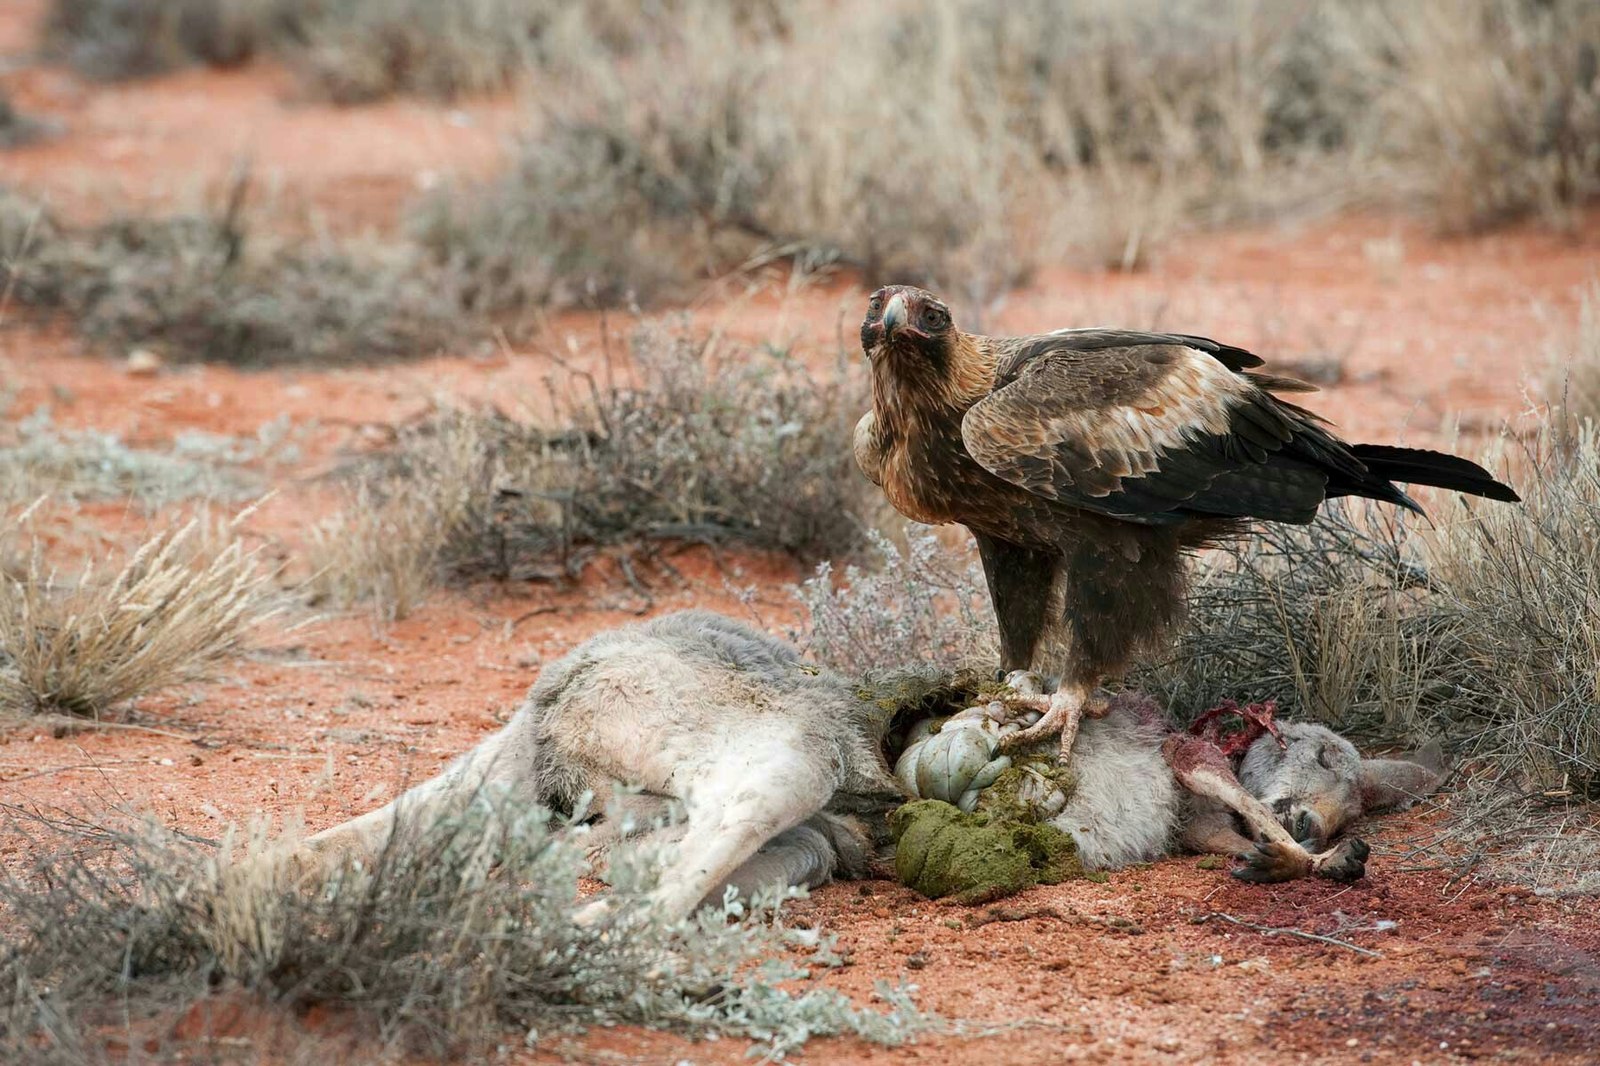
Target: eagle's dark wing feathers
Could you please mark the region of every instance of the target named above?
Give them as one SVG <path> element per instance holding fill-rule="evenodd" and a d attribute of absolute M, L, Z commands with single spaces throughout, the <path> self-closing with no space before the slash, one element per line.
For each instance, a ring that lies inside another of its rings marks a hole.
<path fill-rule="evenodd" d="M 1259 518 L 1290 522 L 1308 522 L 1328 495 L 1355 492 L 1415 508 L 1405 493 L 1372 474 L 1350 448 L 1327 432 L 1313 416 L 1271 395 L 1264 386 L 1279 380 L 1243 372 L 1262 361 L 1245 351 L 1189 336 L 1087 329 L 1001 342 L 999 388 L 968 410 L 961 429 L 966 450 L 990 472 L 1039 496 L 1143 524 L 1173 524 L 1198 517 Z"/>
<path fill-rule="evenodd" d="M 1080 351 L 1099 351 L 1107 349 L 1146 346 L 1181 346 L 1204 352 L 1235 372 L 1262 366 L 1265 361 L 1249 351 L 1199 336 L 1101 328 L 1059 330 L 1034 337 L 997 339 L 996 344 L 1011 355 L 1013 367 L 1030 361 L 1037 356 L 1065 349 Z"/>

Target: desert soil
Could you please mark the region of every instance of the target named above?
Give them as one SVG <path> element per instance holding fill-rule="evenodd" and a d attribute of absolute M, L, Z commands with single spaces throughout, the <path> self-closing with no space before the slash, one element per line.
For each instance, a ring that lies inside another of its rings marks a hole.
<path fill-rule="evenodd" d="M 984 1035 L 947 1035 L 893 1051 L 838 1039 L 812 1043 L 805 1059 L 844 1063 L 1126 1061 L 1594 1062 L 1600 1055 L 1600 933 L 1589 902 L 1538 898 L 1522 887 L 1460 881 L 1407 857 L 1451 802 L 1365 827 L 1376 854 L 1362 883 L 1250 887 L 1191 857 L 1028 893 L 994 909 L 927 903 L 891 882 L 833 884 L 791 907 L 796 920 L 838 933 L 849 964 L 815 979 L 867 1000 L 877 979 L 914 983 L 919 1004 Z M 213 679 L 139 701 L 126 729 L 67 732 L 25 727 L 0 736 L 0 803 L 88 812 L 136 808 L 203 837 L 262 815 L 324 827 L 387 800 L 496 728 L 544 664 L 604 627 L 693 604 L 745 615 L 781 632 L 796 616 L 785 588 L 803 574 L 786 558 L 692 546 L 673 550 L 675 572 L 647 569 L 642 593 L 601 560 L 575 585 L 531 583 L 440 592 L 412 617 L 385 628 L 360 615 L 329 617 L 272 640 Z M 1276 362 L 1337 369 L 1315 406 L 1356 439 L 1478 444 L 1504 422 L 1527 425 L 1553 324 L 1568 320 L 1600 246 L 1600 217 L 1567 235 L 1525 229 L 1445 242 L 1404 218 L 1347 216 L 1179 238 L 1148 272 L 1123 276 L 1054 268 L 994 310 L 992 332 L 1102 323 L 1179 328 L 1250 346 Z M 296 100 L 286 73 L 263 65 L 226 73 L 197 70 L 115 87 L 90 84 L 57 67 L 13 60 L 0 78 L 22 110 L 60 122 L 59 136 L 0 158 L 4 180 L 83 218 L 131 207 L 180 207 L 222 182 L 246 156 L 283 200 L 354 228 L 390 226 L 415 190 L 439 179 L 492 172 L 516 109 L 508 99 L 443 108 L 411 100 L 345 111 Z M 58 425 L 114 431 L 132 445 L 159 446 L 192 429 L 244 436 L 284 418 L 294 451 L 261 466 L 279 492 L 252 520 L 251 532 L 288 560 L 332 497 L 320 477 L 443 399 L 538 405 L 552 351 L 589 351 L 601 330 L 627 327 L 589 314 L 565 314 L 524 350 L 453 353 L 397 367 L 245 373 L 221 367 L 173 367 L 151 378 L 124 374 L 117 352 L 85 351 L 68 328 L 12 313 L 0 337 L 0 384 L 15 419 L 48 404 Z M 820 362 L 831 362 L 860 314 L 865 286 L 838 276 L 801 286 L 776 277 L 711 292 L 691 310 L 696 327 L 793 346 Z M 742 1042 L 699 1044 L 643 1031 L 611 1030 L 550 1044 L 537 1061 L 743 1062 Z M 123 538 L 174 520 L 173 514 L 100 503 L 62 517 L 60 540 L 77 544 L 102 531 Z M 0 39 L 14 55 L 26 47 L 30 2 L 0 16 Z M 249 1025 L 225 1013 L 207 1022 L 214 1035 L 251 1038 Z M 1333 938 L 1265 934 L 1223 918 Z"/>

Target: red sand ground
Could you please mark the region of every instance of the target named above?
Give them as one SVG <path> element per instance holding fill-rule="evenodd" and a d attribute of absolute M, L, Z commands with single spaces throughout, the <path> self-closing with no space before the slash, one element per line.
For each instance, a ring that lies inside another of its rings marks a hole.
<path fill-rule="evenodd" d="M 1002 1029 L 982 1039 L 939 1038 L 896 1051 L 826 1040 L 805 1052 L 815 1062 L 1296 1061 L 1451 1062 L 1469 1059 L 1594 1062 L 1600 1054 L 1600 935 L 1589 903 L 1540 900 L 1517 888 L 1451 884 L 1443 873 L 1400 869 L 1395 850 L 1430 817 L 1415 813 L 1373 826 L 1371 876 L 1358 885 L 1245 886 L 1188 858 L 1028 893 L 993 913 L 929 903 L 890 883 L 830 885 L 792 911 L 842 936 L 851 964 L 818 980 L 866 998 L 876 978 L 913 980 L 924 1007 Z M 578 588 L 521 585 L 438 593 L 417 615 L 384 630 L 359 615 L 327 619 L 224 669 L 218 679 L 141 700 L 132 721 L 146 729 L 52 735 L 26 728 L 0 737 L 0 802 L 86 810 L 133 806 L 202 836 L 262 814 L 322 827 L 380 803 L 496 728 L 544 663 L 595 631 L 639 615 L 693 605 L 744 612 L 726 586 L 755 586 L 762 621 L 779 628 L 794 618 L 783 587 L 799 575 L 787 560 L 685 548 L 673 560 L 685 583 L 659 575 L 647 601 L 597 567 Z M 1549 323 L 1569 320 L 1577 286 L 1593 278 L 1600 217 L 1569 237 L 1525 230 L 1445 243 L 1403 220 L 1362 216 L 1182 239 L 1148 273 L 1128 277 L 1054 269 L 996 310 L 990 329 L 1019 330 L 1099 323 L 1166 326 L 1222 336 L 1277 358 L 1342 358 L 1346 376 L 1313 404 L 1358 439 L 1418 441 L 1487 430 L 1534 407 L 1524 385 L 1544 372 Z M 6 180 L 83 214 L 120 204 L 172 204 L 224 176 L 242 151 L 290 197 L 357 224 L 390 224 L 423 171 L 487 171 L 515 110 L 503 100 L 463 105 L 468 121 L 416 101 L 346 111 L 296 102 L 281 70 L 193 71 L 130 86 L 92 86 L 54 67 L 30 66 L 0 78 L 24 109 L 64 122 L 61 138 L 0 157 Z M 307 480 L 439 398 L 523 397 L 537 407 L 550 349 L 587 351 L 600 326 L 595 316 L 565 315 L 529 351 L 373 369 L 245 374 L 218 367 L 183 367 L 136 379 L 58 327 L 14 323 L 0 334 L 0 392 L 13 391 L 13 418 L 50 403 L 59 424 L 115 430 L 134 443 L 161 444 L 187 428 L 241 434 L 286 415 L 304 451 L 252 528 L 290 553 L 321 500 Z M 769 287 L 711 297 L 695 310 L 696 327 L 796 345 L 818 361 L 830 360 L 861 312 L 862 286 L 839 280 L 792 290 Z M 590 1034 L 534 1056 L 538 1061 L 742 1062 L 746 1048 L 624 1030 Z M 1206 914 L 1339 937 L 1382 954 L 1372 959 L 1338 945 L 1261 934 Z M 100 504 L 79 517 L 125 534 L 169 519 Z M 15 48 L 38 4 L 9 4 L 0 17 L 0 44 Z"/>

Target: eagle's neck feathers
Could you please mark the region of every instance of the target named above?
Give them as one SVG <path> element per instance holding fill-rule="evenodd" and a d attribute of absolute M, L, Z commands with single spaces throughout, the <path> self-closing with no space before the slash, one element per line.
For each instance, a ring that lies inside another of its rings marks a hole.
<path fill-rule="evenodd" d="M 872 365 L 873 405 L 884 430 L 898 437 L 917 436 L 936 428 L 959 422 L 966 410 L 993 390 L 997 358 L 984 339 L 960 333 L 937 357 L 912 348 L 892 348 L 881 353 Z"/>

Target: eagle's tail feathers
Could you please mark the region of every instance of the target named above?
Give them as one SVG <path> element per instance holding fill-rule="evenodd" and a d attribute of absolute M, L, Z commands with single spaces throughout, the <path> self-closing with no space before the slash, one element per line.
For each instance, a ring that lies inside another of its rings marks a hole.
<path fill-rule="evenodd" d="M 1506 502 L 1520 502 L 1520 497 L 1512 488 L 1499 481 L 1480 465 L 1460 457 L 1428 450 L 1366 444 L 1351 446 L 1351 451 L 1368 469 L 1375 479 L 1437 487 Z M 1421 512 L 1415 503 L 1401 491 L 1403 505 Z"/>

